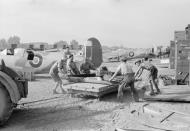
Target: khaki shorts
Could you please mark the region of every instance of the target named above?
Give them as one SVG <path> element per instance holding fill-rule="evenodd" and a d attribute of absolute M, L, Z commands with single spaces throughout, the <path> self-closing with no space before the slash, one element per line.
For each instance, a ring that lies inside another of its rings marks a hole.
<path fill-rule="evenodd" d="M 128 73 L 130 74 L 123 75 L 123 79 L 120 84 L 125 87 L 127 86 L 131 86 L 131 84 L 134 84 L 135 78 L 134 77 L 134 73 Z"/>
<path fill-rule="evenodd" d="M 156 68 L 152 68 L 147 75 L 147 77 L 149 81 L 157 79 L 158 73 L 158 69 Z"/>
<path fill-rule="evenodd" d="M 61 81 L 61 79 L 58 74 L 52 73 L 50 73 L 50 75 L 55 82 L 57 82 Z"/>

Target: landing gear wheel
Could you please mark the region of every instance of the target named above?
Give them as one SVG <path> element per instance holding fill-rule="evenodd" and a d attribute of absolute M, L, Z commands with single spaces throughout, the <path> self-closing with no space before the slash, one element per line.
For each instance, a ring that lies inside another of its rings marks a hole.
<path fill-rule="evenodd" d="M 9 118 L 13 110 L 13 104 L 8 93 L 6 89 L 0 85 L 0 126 L 2 126 Z"/>

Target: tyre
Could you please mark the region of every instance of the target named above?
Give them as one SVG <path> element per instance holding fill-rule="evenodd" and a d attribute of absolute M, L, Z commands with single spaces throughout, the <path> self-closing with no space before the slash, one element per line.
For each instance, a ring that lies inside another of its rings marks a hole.
<path fill-rule="evenodd" d="M 0 86 L 0 126 L 2 126 L 9 118 L 10 117 L 13 110 L 13 104 L 11 100 L 10 96 L 6 89 L 1 85 Z"/>

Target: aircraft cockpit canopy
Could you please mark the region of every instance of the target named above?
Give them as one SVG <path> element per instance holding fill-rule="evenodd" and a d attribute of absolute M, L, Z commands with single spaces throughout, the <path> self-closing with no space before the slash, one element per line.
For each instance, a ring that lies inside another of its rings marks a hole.
<path fill-rule="evenodd" d="M 27 50 L 23 48 L 17 48 L 15 49 L 4 49 L 1 53 L 1 54 L 6 55 L 10 55 L 22 57 L 27 57 L 27 60 L 33 60 L 34 56 L 34 52 L 30 50 Z"/>
<path fill-rule="evenodd" d="M 4 49 L 1 53 L 1 54 L 6 55 L 14 55 L 14 50 L 12 49 Z"/>

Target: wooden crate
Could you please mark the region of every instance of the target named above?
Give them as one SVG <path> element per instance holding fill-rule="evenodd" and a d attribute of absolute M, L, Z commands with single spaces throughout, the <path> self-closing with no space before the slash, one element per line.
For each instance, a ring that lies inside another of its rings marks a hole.
<path fill-rule="evenodd" d="M 70 94 L 81 94 L 97 97 L 99 98 L 106 94 L 113 92 L 116 92 L 118 88 L 118 85 L 113 85 L 115 84 L 111 85 L 110 83 L 110 85 L 102 83 L 91 83 L 82 82 L 78 83 L 70 84 L 64 86 L 65 90 L 66 88 L 67 90 Z"/>
<path fill-rule="evenodd" d="M 176 42 L 172 41 L 170 43 L 170 54 L 169 58 L 170 62 L 170 69 L 175 69 L 175 43 Z"/>
<path fill-rule="evenodd" d="M 184 77 L 181 74 L 189 73 L 189 64 L 190 58 L 189 60 L 190 56 L 190 40 L 179 40 L 181 41 L 177 41 L 175 45 L 175 61 L 176 77 L 176 84 L 177 82 L 178 81 L 180 80 Z M 188 83 L 189 79 L 188 76 L 185 81 L 187 81 Z"/>

